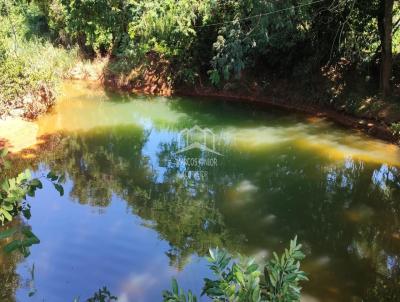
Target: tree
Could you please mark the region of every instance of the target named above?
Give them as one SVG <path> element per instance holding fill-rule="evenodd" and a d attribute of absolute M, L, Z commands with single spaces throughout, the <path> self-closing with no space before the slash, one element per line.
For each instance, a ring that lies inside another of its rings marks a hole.
<path fill-rule="evenodd" d="M 381 57 L 380 80 L 380 87 L 383 93 L 384 97 L 390 96 L 391 92 L 391 87 L 390 82 L 392 74 L 393 63 L 392 54 L 392 41 L 393 19 L 393 12 L 394 0 L 381 0 L 380 5 L 381 5 L 380 14 L 378 18 L 378 25 L 380 33 L 381 45 Z"/>

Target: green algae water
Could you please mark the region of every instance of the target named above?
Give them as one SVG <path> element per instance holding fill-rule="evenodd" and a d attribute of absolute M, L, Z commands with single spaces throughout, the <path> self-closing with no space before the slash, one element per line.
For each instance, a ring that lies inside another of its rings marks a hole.
<path fill-rule="evenodd" d="M 64 196 L 60 197 L 49 182 L 31 200 L 31 218 L 12 221 L 14 225 L 29 225 L 42 242 L 29 248 L 31 253 L 26 259 L 17 252 L 10 254 L 0 251 L 0 301 L 72 301 L 75 297 L 83 301 L 104 285 L 121 301 L 162 301 L 162 290 L 170 288 L 170 279 L 175 276 L 184 288 L 200 294 L 203 278 L 211 276 L 204 257 L 210 247 L 223 247 L 233 253 L 239 252 L 261 260 L 269 258 L 274 250 L 280 253 L 297 234 L 307 256 L 302 265 L 310 280 L 304 284 L 302 301 L 398 301 L 400 297 L 400 152 L 397 147 L 349 130 L 341 129 L 328 121 L 271 109 L 254 108 L 249 105 L 205 99 L 142 97 L 112 94 L 83 83 L 66 83 L 63 95 L 55 108 L 35 123 L 36 142 L 20 151 L 14 159 L 16 169 L 30 168 L 38 178 L 51 170 L 59 174 L 65 173 Z"/>

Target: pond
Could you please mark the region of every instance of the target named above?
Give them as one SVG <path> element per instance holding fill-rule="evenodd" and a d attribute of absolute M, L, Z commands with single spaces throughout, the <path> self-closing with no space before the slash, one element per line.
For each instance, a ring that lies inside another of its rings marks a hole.
<path fill-rule="evenodd" d="M 13 224 L 27 224 L 42 242 L 29 248 L 31 253 L 26 259 L 18 253 L 6 254 L 0 250 L 0 301 L 71 301 L 78 296 L 83 301 L 104 285 L 122 301 L 160 301 L 162 289 L 169 289 L 171 277 L 176 277 L 183 288 L 201 293 L 202 278 L 211 276 L 204 257 L 210 247 L 222 247 L 233 253 L 238 252 L 254 257 L 258 260 L 267 259 L 273 251 L 281 252 L 296 234 L 307 256 L 301 266 L 311 280 L 304 284 L 302 301 L 381 301 L 386 296 L 393 300 L 400 299 L 398 286 L 400 279 L 400 150 L 395 146 L 337 126 L 327 120 L 265 108 L 219 100 L 133 96 L 111 93 L 85 83 L 65 83 L 62 97 L 52 112 L 41 117 L 35 124 L 37 138 L 35 144 L 21 151 L 14 159 L 15 169 L 30 168 L 38 178 L 51 170 L 59 174 L 65 173 L 64 196 L 60 196 L 50 183 L 44 182 L 44 187 L 30 200 L 32 218 L 15 220 Z"/>

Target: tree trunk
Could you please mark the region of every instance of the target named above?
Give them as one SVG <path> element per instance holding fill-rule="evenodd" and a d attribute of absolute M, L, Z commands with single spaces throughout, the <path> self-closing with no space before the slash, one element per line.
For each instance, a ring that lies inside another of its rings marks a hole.
<path fill-rule="evenodd" d="M 383 15 L 383 34 L 381 38 L 384 41 L 381 41 L 382 45 L 381 61 L 381 65 L 380 86 L 383 93 L 384 97 L 390 96 L 391 92 L 391 85 L 390 81 L 392 76 L 392 41 L 393 19 L 393 10 L 394 0 L 380 0 L 384 2 L 382 4 L 384 10 Z"/>

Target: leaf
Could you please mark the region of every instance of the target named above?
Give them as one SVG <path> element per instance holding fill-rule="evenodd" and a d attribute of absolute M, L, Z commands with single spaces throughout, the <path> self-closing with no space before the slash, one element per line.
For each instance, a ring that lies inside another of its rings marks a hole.
<path fill-rule="evenodd" d="M 269 278 L 272 286 L 275 287 L 277 282 L 277 276 L 275 271 L 271 271 L 269 275 Z"/>
<path fill-rule="evenodd" d="M 212 263 L 214 261 L 211 257 L 207 256 L 205 256 L 205 258 L 208 262 Z"/>
<path fill-rule="evenodd" d="M 191 291 L 189 289 L 188 294 L 188 302 L 192 302 L 193 300 L 193 296 Z"/>
<path fill-rule="evenodd" d="M 43 188 L 43 186 L 40 180 L 35 178 L 36 179 L 33 179 L 30 181 L 30 185 L 33 187 L 41 189 Z"/>
<path fill-rule="evenodd" d="M 26 226 L 23 226 L 21 230 L 23 234 L 27 237 L 36 237 L 31 230 L 30 227 Z"/>
<path fill-rule="evenodd" d="M 176 279 L 174 277 L 172 280 L 172 292 L 176 295 L 178 295 L 179 294 L 178 289 L 178 284 Z"/>
<path fill-rule="evenodd" d="M 261 289 L 257 288 L 253 291 L 252 297 L 252 301 L 254 302 L 256 302 L 260 301 L 260 290 Z"/>
<path fill-rule="evenodd" d="M 212 287 L 214 288 L 210 288 L 205 291 L 208 296 L 222 296 L 224 294 L 222 290 L 219 288 Z"/>
<path fill-rule="evenodd" d="M 215 253 L 213 249 L 209 249 L 210 256 L 213 261 L 215 260 Z"/>
<path fill-rule="evenodd" d="M 58 178 L 58 176 L 52 171 L 50 171 L 47 175 L 46 177 L 52 181 L 56 181 Z"/>
<path fill-rule="evenodd" d="M 221 264 L 220 262 L 220 267 L 223 271 L 225 269 L 228 264 L 231 260 L 231 258 L 230 257 L 226 257 L 226 254 L 223 260 L 222 258 Z"/>
<path fill-rule="evenodd" d="M 64 190 L 62 185 L 58 184 L 54 183 L 56 184 L 53 184 L 56 190 L 59 192 L 60 196 L 63 196 L 64 194 Z"/>
<path fill-rule="evenodd" d="M 239 283 L 241 283 L 244 287 L 245 282 L 243 274 L 241 271 L 236 271 L 235 274 L 235 276 Z"/>
<path fill-rule="evenodd" d="M 246 271 L 247 274 L 250 274 L 254 272 L 258 269 L 258 264 L 254 263 L 248 267 Z"/>
<path fill-rule="evenodd" d="M 10 237 L 16 233 L 17 229 L 16 228 L 13 228 L 3 231 L 0 232 L 0 240 Z"/>
<path fill-rule="evenodd" d="M 5 218 L 9 221 L 12 221 L 12 217 L 10 213 L 7 211 L 1 208 L 0 209 L 0 213 L 2 213 Z"/>
<path fill-rule="evenodd" d="M 24 217 L 29 220 L 31 217 L 31 212 L 29 207 L 22 210 L 22 212 Z"/>
<path fill-rule="evenodd" d="M 28 247 L 35 244 L 39 244 L 40 242 L 40 240 L 35 236 L 36 237 L 31 237 L 23 240 L 22 243 L 22 244 L 24 247 Z"/>
<path fill-rule="evenodd" d="M 8 212 L 11 212 L 13 209 L 14 208 L 13 204 L 8 203 L 4 203 L 6 204 L 3 204 L 2 208 Z"/>
<path fill-rule="evenodd" d="M 37 189 L 31 186 L 28 188 L 27 195 L 31 197 L 35 197 L 35 191 Z"/>
<path fill-rule="evenodd" d="M 21 246 L 21 240 L 15 240 L 11 242 L 5 246 L 4 245 L 4 250 L 6 253 L 10 253 L 20 248 Z"/>

